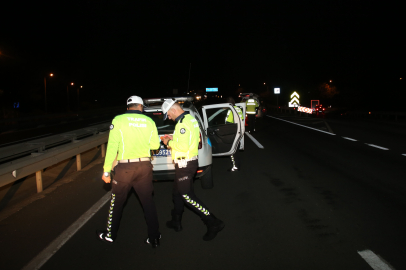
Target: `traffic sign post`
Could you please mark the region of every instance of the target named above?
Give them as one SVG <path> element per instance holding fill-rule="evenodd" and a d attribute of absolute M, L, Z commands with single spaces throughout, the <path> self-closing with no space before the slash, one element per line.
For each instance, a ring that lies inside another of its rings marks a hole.
<path fill-rule="evenodd" d="M 278 106 L 278 96 L 280 93 L 280 88 L 274 88 L 274 94 L 276 94 L 277 100 L 277 108 Z"/>

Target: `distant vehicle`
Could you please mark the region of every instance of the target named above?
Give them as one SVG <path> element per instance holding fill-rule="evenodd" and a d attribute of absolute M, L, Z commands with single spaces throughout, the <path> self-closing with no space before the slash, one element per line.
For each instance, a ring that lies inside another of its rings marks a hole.
<path fill-rule="evenodd" d="M 317 105 L 316 105 L 314 110 L 316 113 L 317 114 L 324 114 L 325 110 L 326 109 L 322 106 L 324 105 L 319 104 Z"/>
<path fill-rule="evenodd" d="M 228 156 L 234 154 L 245 129 L 243 120 L 233 124 L 225 124 L 228 110 L 233 112 L 234 119 L 240 119 L 236 110 L 231 105 L 226 103 L 202 106 L 202 117 L 192 103 L 194 97 L 169 97 L 167 98 L 160 98 L 144 99 L 144 104 L 149 107 L 144 108 L 144 113 L 152 119 L 156 124 L 160 138 L 166 134 L 173 134 L 175 126 L 175 122 L 168 119 L 164 121 L 161 106 L 166 99 L 174 99 L 182 106 L 183 110 L 190 113 L 197 121 L 200 131 L 200 141 L 198 149 L 198 168 L 195 177 L 200 179 L 202 188 L 208 189 L 213 187 L 212 160 L 212 156 Z M 171 157 L 171 151 L 161 142 L 160 149 L 152 151 L 153 157 L 152 166 L 153 164 L 153 180 L 173 180 L 175 176 L 175 167 Z M 243 107 L 243 111 L 245 114 L 245 103 L 236 103 L 237 106 Z"/>

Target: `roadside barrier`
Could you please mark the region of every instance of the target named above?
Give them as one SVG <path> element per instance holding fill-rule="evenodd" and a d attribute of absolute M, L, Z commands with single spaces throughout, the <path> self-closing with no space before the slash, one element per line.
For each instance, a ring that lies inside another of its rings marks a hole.
<path fill-rule="evenodd" d="M 96 147 L 101 146 L 102 157 L 106 156 L 105 155 L 109 132 L 108 131 L 110 123 L 106 123 L 87 128 L 43 138 L 15 145 L 0 148 L 0 161 L 4 163 L 0 165 L 0 187 L 4 186 L 29 175 L 36 173 L 37 192 L 43 192 L 42 179 L 42 173 L 45 168 L 49 167 L 69 158 L 76 156 L 77 170 L 81 170 L 81 153 L 85 152 Z"/>

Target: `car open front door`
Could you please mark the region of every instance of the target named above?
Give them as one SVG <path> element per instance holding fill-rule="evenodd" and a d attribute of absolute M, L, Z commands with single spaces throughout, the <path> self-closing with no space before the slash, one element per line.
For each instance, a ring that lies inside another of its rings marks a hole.
<path fill-rule="evenodd" d="M 243 112 L 244 120 L 242 122 L 242 137 L 240 143 L 240 150 L 244 150 L 244 139 L 245 129 L 246 113 L 246 103 L 236 103 L 235 106 L 239 107 L 242 111 Z"/>
<path fill-rule="evenodd" d="M 229 104 L 223 103 L 225 104 L 206 105 L 202 107 L 203 118 L 205 131 L 211 142 L 212 148 L 212 156 L 225 156 L 234 154 L 240 140 L 242 136 L 242 128 L 243 124 L 237 112 L 233 106 Z M 233 118 L 239 120 L 235 123 L 226 123 L 227 114 L 230 109 L 233 114 Z"/>

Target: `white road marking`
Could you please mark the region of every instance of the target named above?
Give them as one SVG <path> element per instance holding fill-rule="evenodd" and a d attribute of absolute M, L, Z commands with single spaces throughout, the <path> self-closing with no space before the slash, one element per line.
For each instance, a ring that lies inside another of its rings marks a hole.
<path fill-rule="evenodd" d="M 356 141 L 358 140 L 347 137 L 342 137 L 342 138 L 352 141 Z"/>
<path fill-rule="evenodd" d="M 321 132 L 331 135 L 336 135 L 336 134 L 329 132 L 324 131 L 317 129 L 306 126 L 292 122 L 282 119 L 266 115 L 269 117 L 279 120 L 287 122 L 293 124 L 303 127 L 307 128 Z"/>
<path fill-rule="evenodd" d="M 86 223 L 104 204 L 110 200 L 111 196 L 111 192 L 108 192 L 86 212 L 57 238 L 51 243 L 39 254 L 25 266 L 22 270 L 37 270 L 41 268 L 63 245 Z"/>
<path fill-rule="evenodd" d="M 369 144 L 365 143 L 366 145 L 377 148 L 383 150 L 390 150 L 387 148 L 383 147 L 372 144 Z"/>
<path fill-rule="evenodd" d="M 335 133 L 333 131 L 327 122 L 324 120 L 324 122 L 327 128 L 330 133 Z"/>
<path fill-rule="evenodd" d="M 245 135 L 247 135 L 259 148 L 264 149 L 264 148 L 251 134 L 247 132 L 245 132 Z"/>
<path fill-rule="evenodd" d="M 359 255 L 375 270 L 396 270 L 390 266 L 380 258 L 373 252 L 370 250 L 366 250 L 362 251 L 358 251 Z"/>

